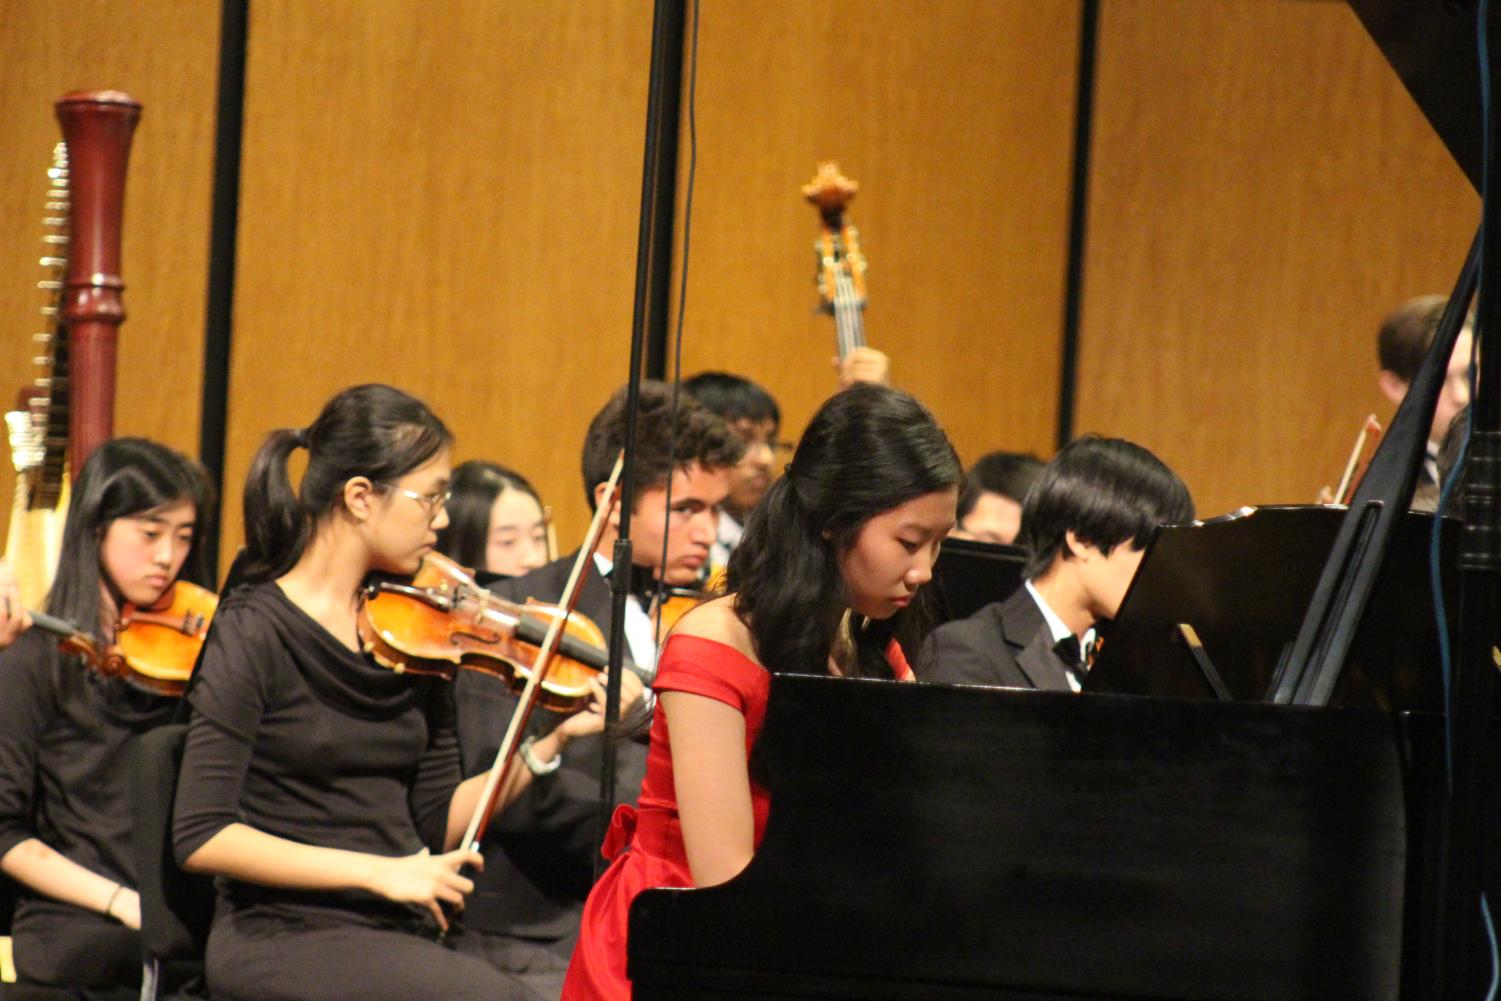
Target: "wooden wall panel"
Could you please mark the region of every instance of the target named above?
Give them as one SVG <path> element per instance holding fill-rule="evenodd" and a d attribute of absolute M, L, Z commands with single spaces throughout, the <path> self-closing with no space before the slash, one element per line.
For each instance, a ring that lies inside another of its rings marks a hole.
<path fill-rule="evenodd" d="M 1346 5 L 1291 0 L 1104 0 L 1102 15 L 1077 429 L 1131 437 L 1154 449 L 1186 478 L 1204 516 L 1249 503 L 1310 502 L 1320 485 L 1335 481 L 1364 413 L 1390 414 L 1375 389 L 1375 337 L 1381 316 L 1411 294 L 1449 292 L 1478 219 L 1478 199 Z"/>
<path fill-rule="evenodd" d="M 966 461 L 996 447 L 1050 452 L 1056 424 L 1079 4 L 1076 0 L 955 0 L 848 5 L 708 0 L 702 6 L 698 84 L 698 178 L 692 224 L 683 372 L 725 368 L 760 381 L 781 400 L 786 437 L 794 438 L 832 388 L 833 320 L 815 311 L 813 240 L 818 218 L 798 193 L 820 159 L 835 159 L 862 187 L 851 208 L 869 264 L 868 340 L 892 356 L 894 382 L 922 397 L 946 424 Z"/>
<path fill-rule="evenodd" d="M 523 5 L 260 1 L 253 7 L 228 464 L 226 546 L 238 541 L 238 490 L 251 453 L 268 428 L 306 422 L 334 389 L 363 379 L 392 379 L 430 398 L 461 434 L 460 456 L 495 456 L 532 474 L 558 509 L 565 539 L 582 525 L 575 457 L 587 416 L 625 375 L 650 19 L 635 5 L 613 0 Z M 1300 500 L 1333 474 L 1361 412 L 1375 406 L 1370 342 L 1380 314 L 1407 294 L 1448 286 L 1472 224 L 1476 200 L 1344 6 L 1267 0 L 1107 0 L 1104 8 L 1078 427 L 1141 438 L 1183 470 L 1207 512 L 1251 500 Z M 865 186 L 853 209 L 872 263 L 869 337 L 894 356 L 897 381 L 930 401 L 969 459 L 990 446 L 1048 449 L 1055 415 L 1077 2 L 874 4 L 854 19 L 832 8 L 706 0 L 698 97 L 700 153 L 685 367 L 742 370 L 779 393 L 793 434 L 829 388 L 830 321 L 812 312 L 811 211 L 796 195 L 817 158 L 836 155 Z M 148 105 L 132 160 L 125 252 L 129 320 L 122 343 L 119 428 L 195 448 L 217 26 L 215 5 L 150 0 L 124 19 L 96 0 L 72 6 L 66 27 L 46 21 L 53 5 L 2 0 L 0 239 L 0 309 L 14 333 L 0 342 L 0 363 L 21 378 L 34 325 L 37 179 L 53 134 L 50 100 L 73 86 L 122 86 Z"/>
<path fill-rule="evenodd" d="M 339 0 L 311 5 L 295 0 L 256 0 L 252 8 L 227 461 L 226 552 L 241 538 L 239 492 L 250 459 L 268 429 L 307 424 L 336 389 L 363 381 L 391 381 L 427 399 L 459 435 L 458 457 L 496 458 L 528 473 L 557 511 L 563 540 L 580 535 L 586 518 L 577 464 L 586 421 L 627 374 L 650 28 L 650 6 L 602 0 L 501 4 L 480 0 Z"/>
<path fill-rule="evenodd" d="M 130 93 L 145 106 L 133 143 L 126 196 L 122 263 L 128 319 L 120 334 L 115 425 L 118 433 L 151 436 L 194 455 L 197 449 L 220 5 L 193 0 L 137 0 L 126 13 L 117 2 L 82 0 L 64 5 L 42 0 L 0 0 L 0 277 L 0 370 L 7 374 L 0 396 L 9 409 L 17 390 L 31 378 L 32 334 L 41 329 L 37 309 L 44 301 L 36 289 L 45 169 L 59 134 L 51 104 L 67 90 L 120 89 Z M 8 518 L 14 477 L 8 457 L 0 466 L 0 527 Z"/>

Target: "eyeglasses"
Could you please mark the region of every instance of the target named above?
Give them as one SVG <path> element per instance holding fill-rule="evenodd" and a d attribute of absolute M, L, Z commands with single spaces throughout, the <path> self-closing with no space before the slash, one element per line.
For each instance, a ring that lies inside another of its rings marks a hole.
<path fill-rule="evenodd" d="M 786 441 L 776 440 L 769 435 L 764 427 L 743 421 L 737 421 L 729 425 L 733 433 L 750 449 L 764 444 L 776 455 L 787 455 L 794 451 L 794 443 Z"/>
<path fill-rule="evenodd" d="M 430 518 L 436 517 L 437 513 L 442 510 L 452 495 L 452 490 L 447 488 L 432 494 L 422 494 L 406 488 L 402 488 L 390 483 L 383 484 L 393 491 L 415 500 L 424 507 Z"/>

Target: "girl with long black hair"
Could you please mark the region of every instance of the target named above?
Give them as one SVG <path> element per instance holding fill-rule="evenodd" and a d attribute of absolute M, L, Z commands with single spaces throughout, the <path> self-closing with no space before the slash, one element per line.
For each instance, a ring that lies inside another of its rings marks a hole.
<path fill-rule="evenodd" d="M 129 848 L 133 819 L 127 763 L 135 736 L 172 719 L 179 700 L 141 691 L 119 678 L 106 678 L 88 669 L 79 657 L 60 653 L 56 638 L 33 628 L 0 655 L 5 690 L 0 702 L 0 869 L 22 886 L 12 926 L 15 964 L 20 981 L 66 988 L 90 999 L 132 998 L 140 993 L 142 953 L 136 872 Z M 103 648 L 114 639 L 116 621 L 124 605 L 153 606 L 180 577 L 204 583 L 198 540 L 207 516 L 209 489 L 201 467 L 183 455 L 149 440 L 122 437 L 99 446 L 85 463 L 73 488 L 55 580 L 46 601 L 46 611 L 75 625 Z"/>
<path fill-rule="evenodd" d="M 521 474 L 491 461 L 471 460 L 454 468 L 448 509 L 449 523 L 438 535 L 437 549 L 463 566 L 493 574 L 516 577 L 545 565 L 552 559 L 548 543 L 549 515 L 533 485 Z"/>
<path fill-rule="evenodd" d="M 532 997 L 510 977 L 435 941 L 474 884 L 459 870 L 482 859 L 457 845 L 478 801 L 483 776 L 461 782 L 451 688 L 445 681 L 386 671 L 363 653 L 356 626 L 361 588 L 370 573 L 414 574 L 446 523 L 451 433 L 421 401 L 386 385 L 364 385 L 337 394 L 308 429 L 274 431 L 252 464 L 245 489 L 247 581 L 222 603 L 188 696 L 192 712 L 173 822 L 177 856 L 188 869 L 222 876 L 205 966 L 214 998 L 247 1001 L 408 1001 L 427 997 L 481 1001 Z M 308 451 L 307 470 L 294 494 L 286 466 L 295 449 Z M 510 790 L 513 795 L 531 776 L 526 772 Z"/>
<path fill-rule="evenodd" d="M 881 386 L 862 384 L 827 400 L 808 427 L 785 474 L 754 509 L 728 567 L 728 594 L 685 615 L 664 647 L 654 688 L 658 696 L 647 768 L 638 809 L 619 809 L 604 851 L 614 862 L 590 895 L 562 997 L 568 1001 L 629 999 L 630 986 L 625 974 L 627 915 L 635 895 L 650 886 L 712 886 L 736 876 L 749 862 L 761 837 L 770 801 L 749 763 L 766 709 L 771 671 L 910 680 L 903 649 L 916 650 L 917 626 L 909 607 L 930 576 L 941 541 L 953 526 L 961 467 L 949 441 L 930 413 L 908 394 Z"/>

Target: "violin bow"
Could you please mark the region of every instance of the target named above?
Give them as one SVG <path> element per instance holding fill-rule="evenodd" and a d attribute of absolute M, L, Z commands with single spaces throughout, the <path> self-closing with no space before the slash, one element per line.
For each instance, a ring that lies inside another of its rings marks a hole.
<path fill-rule="evenodd" d="M 1367 417 L 1358 435 L 1336 492 L 1334 502 L 1338 504 L 1348 504 L 1354 487 L 1358 484 L 1357 472 L 1363 476 L 1364 470 L 1361 466 L 1361 460 L 1366 450 L 1367 442 L 1373 435 L 1379 438 L 1383 429 L 1373 413 Z M 1369 465 L 1368 458 L 1365 465 Z"/>
<path fill-rule="evenodd" d="M 536 700 L 536 694 L 550 667 L 553 656 L 560 642 L 567 619 L 574 611 L 579 589 L 610 514 L 618 501 L 618 485 L 622 474 L 624 457 L 623 451 L 615 464 L 607 484 L 605 500 L 597 507 L 559 603 L 564 615 L 552 620 L 538 652 L 534 665 L 512 717 L 461 844 L 476 851 L 488 825 L 497 795 L 511 772 L 519 737 L 526 727 Z"/>

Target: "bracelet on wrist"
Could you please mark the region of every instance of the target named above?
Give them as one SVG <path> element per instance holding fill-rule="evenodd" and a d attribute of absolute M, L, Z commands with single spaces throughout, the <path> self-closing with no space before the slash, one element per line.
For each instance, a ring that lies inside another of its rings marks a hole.
<path fill-rule="evenodd" d="M 544 776 L 555 772 L 561 765 L 561 755 L 555 755 L 550 761 L 542 762 L 535 755 L 533 749 L 536 739 L 535 737 L 528 737 L 523 741 L 518 750 L 519 755 L 530 772 L 535 776 Z"/>
<path fill-rule="evenodd" d="M 119 896 L 124 889 L 123 884 L 116 884 L 115 888 L 109 897 L 102 913 L 105 917 L 113 918 L 112 909 Z"/>

